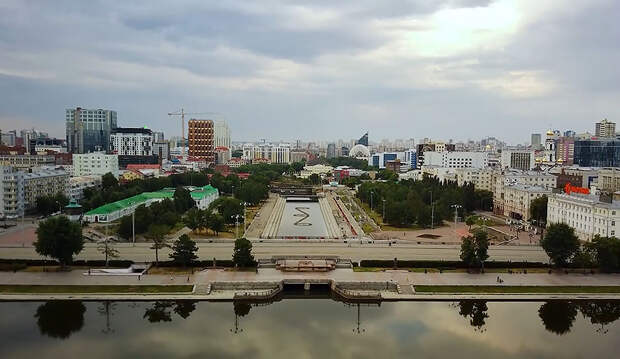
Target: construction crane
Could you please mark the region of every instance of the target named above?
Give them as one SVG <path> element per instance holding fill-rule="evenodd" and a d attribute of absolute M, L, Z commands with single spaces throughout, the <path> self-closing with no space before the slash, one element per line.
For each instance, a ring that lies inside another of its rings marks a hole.
<path fill-rule="evenodd" d="M 214 112 L 187 113 L 185 112 L 184 111 L 183 107 L 180 111 L 168 113 L 169 116 L 180 116 L 181 118 L 181 130 L 182 153 L 182 157 L 185 157 L 185 120 L 184 122 L 185 115 L 220 115 L 220 113 Z"/>

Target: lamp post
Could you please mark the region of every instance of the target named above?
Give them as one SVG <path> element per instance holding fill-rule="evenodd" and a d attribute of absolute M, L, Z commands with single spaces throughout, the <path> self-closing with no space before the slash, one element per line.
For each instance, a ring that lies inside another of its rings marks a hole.
<path fill-rule="evenodd" d="M 462 208 L 462 206 L 457 204 L 454 204 L 450 206 L 453 208 L 454 208 L 455 212 L 454 217 L 454 227 L 455 237 L 458 237 L 457 232 L 456 226 L 457 226 L 458 213 L 458 209 L 461 208 Z"/>
<path fill-rule="evenodd" d="M 374 191 L 371 190 L 370 195 L 370 200 L 371 198 L 370 204 L 370 208 L 372 212 L 373 209 L 373 197 Z"/>
<path fill-rule="evenodd" d="M 382 219 L 384 223 L 385 221 L 385 205 L 386 201 L 385 199 L 381 200 L 383 201 L 383 214 Z"/>

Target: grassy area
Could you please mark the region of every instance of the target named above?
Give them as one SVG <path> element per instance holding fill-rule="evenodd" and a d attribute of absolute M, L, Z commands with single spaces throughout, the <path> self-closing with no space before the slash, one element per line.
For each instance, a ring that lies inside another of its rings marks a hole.
<path fill-rule="evenodd" d="M 611 294 L 620 293 L 620 286 L 503 286 L 505 285 L 489 286 L 485 285 L 479 286 L 448 286 L 440 285 L 436 286 L 416 285 L 414 286 L 416 293 L 434 293 L 457 294 L 473 293 L 478 294 Z"/>
<path fill-rule="evenodd" d="M 153 266 L 148 270 L 148 274 L 154 275 L 158 274 L 158 275 L 181 274 L 192 274 L 192 269 L 194 273 L 203 270 L 203 268 L 180 267 L 157 267 Z"/>
<path fill-rule="evenodd" d="M 190 285 L 0 285 L 0 294 L 71 294 L 94 293 L 127 294 L 150 294 L 191 292 L 193 287 Z"/>

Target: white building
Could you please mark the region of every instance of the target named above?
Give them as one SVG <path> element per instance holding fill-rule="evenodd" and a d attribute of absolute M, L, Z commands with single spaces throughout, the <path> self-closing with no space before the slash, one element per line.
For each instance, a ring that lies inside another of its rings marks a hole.
<path fill-rule="evenodd" d="M 455 169 L 446 167 L 430 166 L 422 166 L 420 171 L 422 177 L 425 175 L 432 177 L 436 177 L 440 182 L 453 181 L 457 181 L 457 177 L 455 171 Z"/>
<path fill-rule="evenodd" d="M 507 216 L 514 218 L 519 218 L 518 215 L 511 215 L 511 212 L 515 212 L 525 219 L 529 218 L 529 201 L 525 204 L 528 212 L 523 212 L 522 207 L 511 204 L 506 210 L 506 200 L 511 195 L 506 193 L 511 187 L 520 190 L 520 188 L 531 188 L 531 194 L 537 195 L 541 193 L 550 193 L 557 186 L 557 176 L 542 172 L 524 171 L 510 170 L 494 175 L 493 195 L 494 213 Z"/>
<path fill-rule="evenodd" d="M 312 174 L 316 174 L 320 176 L 321 178 L 327 175 L 330 175 L 334 169 L 332 166 L 320 164 L 316 164 L 318 165 L 308 166 L 304 166 L 304 167 L 302 171 L 300 171 L 300 178 L 309 178 Z"/>
<path fill-rule="evenodd" d="M 226 122 L 221 120 L 215 120 L 214 123 L 214 148 L 221 147 L 226 147 L 230 149 L 231 145 L 231 132 Z"/>
<path fill-rule="evenodd" d="M 547 211 L 547 225 L 555 223 L 564 223 L 572 227 L 580 239 L 584 241 L 591 241 L 595 235 L 606 236 L 617 236 L 620 229 L 620 201 L 613 199 L 610 203 L 600 201 L 599 197 L 595 195 L 589 195 L 574 193 L 568 194 L 563 193 L 559 194 L 553 194 L 549 196 Z"/>
<path fill-rule="evenodd" d="M 103 152 L 92 152 L 94 153 L 78 154 L 73 154 L 73 175 L 76 176 L 99 175 L 103 175 L 109 172 L 118 178 L 119 170 L 118 155 L 106 154 Z"/>
<path fill-rule="evenodd" d="M 102 182 L 102 175 L 91 175 L 89 176 L 70 177 L 68 186 L 66 194 L 69 199 L 75 201 L 79 203 L 84 197 L 84 190 L 87 188 L 101 188 Z"/>
<path fill-rule="evenodd" d="M 449 152 L 443 151 L 444 152 L 436 151 L 424 151 L 424 166 L 433 166 L 451 168 L 484 168 L 488 167 L 488 153 L 484 152 L 459 152 L 453 151 Z"/>
<path fill-rule="evenodd" d="M 24 173 L 10 166 L 0 166 L 0 217 L 5 218 L 16 218 L 22 216 L 24 211 L 24 184 L 23 177 Z"/>
<path fill-rule="evenodd" d="M 115 154 L 120 155 L 149 156 L 153 155 L 153 134 L 150 129 L 142 128 L 116 128 L 112 130 L 110 137 L 110 151 Z"/>
<path fill-rule="evenodd" d="M 291 163 L 290 158 L 290 144 L 284 144 L 274 145 L 272 144 L 264 143 L 262 144 L 245 144 L 243 147 L 243 154 L 242 158 L 249 161 L 254 162 L 266 161 L 272 163 L 284 164 L 285 163 Z"/>

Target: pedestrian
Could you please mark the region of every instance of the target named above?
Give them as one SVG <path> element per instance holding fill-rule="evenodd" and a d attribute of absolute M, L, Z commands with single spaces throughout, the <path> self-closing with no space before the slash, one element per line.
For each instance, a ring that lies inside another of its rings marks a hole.
<path fill-rule="evenodd" d="M 138 275 L 138 279 L 140 282 L 141 278 L 141 274 Z"/>
<path fill-rule="evenodd" d="M 91 270 L 89 267 L 88 273 L 89 277 L 91 274 Z"/>
<path fill-rule="evenodd" d="M 173 276 L 171 274 L 170 278 L 171 282 L 173 280 Z"/>
<path fill-rule="evenodd" d="M 190 276 L 188 274 L 187 278 L 187 282 L 191 281 L 190 280 Z"/>

